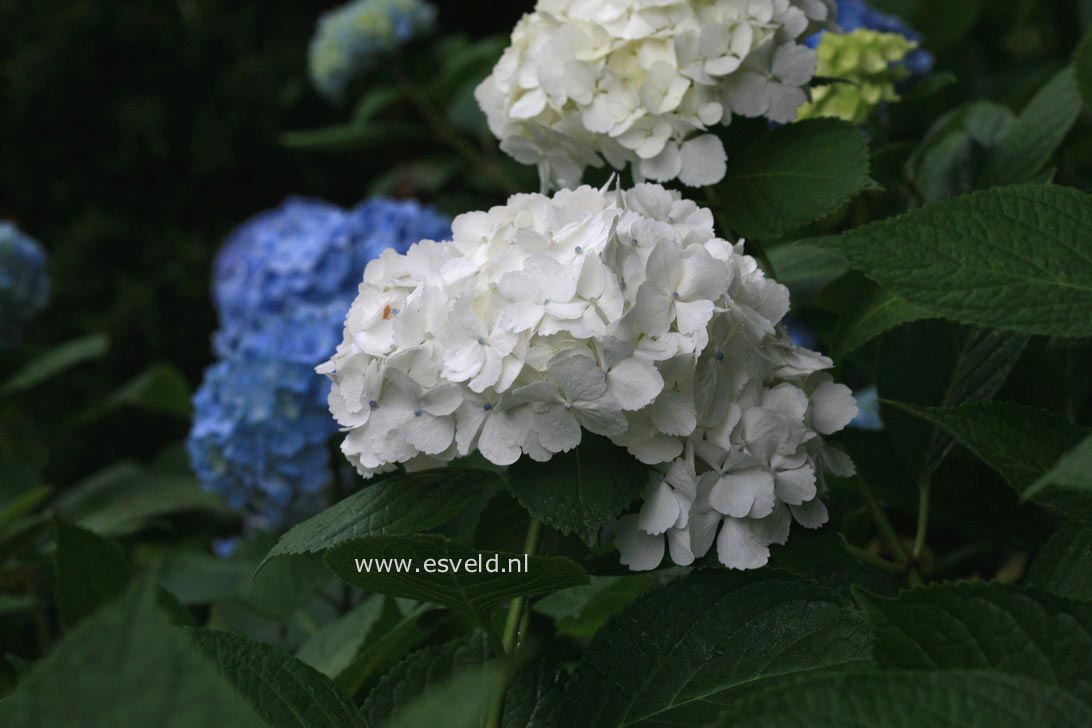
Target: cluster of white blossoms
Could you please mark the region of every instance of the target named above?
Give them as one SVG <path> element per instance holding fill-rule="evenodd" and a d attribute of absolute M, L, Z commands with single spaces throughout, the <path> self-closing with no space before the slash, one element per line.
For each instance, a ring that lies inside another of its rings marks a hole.
<path fill-rule="evenodd" d="M 365 478 L 403 462 L 409 468 L 429 467 L 476 451 L 495 464 L 508 466 L 524 455 L 542 462 L 581 443 L 583 429 L 606 437 L 650 467 L 651 480 L 640 512 L 620 519 L 615 541 L 631 569 L 649 569 L 659 564 L 667 546 L 675 564 L 688 564 L 708 551 L 716 538 L 718 558 L 730 568 L 756 568 L 766 562 L 769 544 L 785 542 L 792 519 L 813 528 L 827 520 L 821 494 L 825 473 L 852 474 L 852 463 L 822 438 L 844 427 L 857 412 L 850 390 L 822 371 L 833 365 L 828 358 L 793 344 L 780 321 L 790 308 L 787 288 L 766 277 L 741 246 L 715 237 L 711 212 L 658 185 L 643 184 L 627 191 L 582 187 L 553 195 L 521 194 L 486 212 L 470 212 L 454 219 L 452 242 L 421 241 L 402 255 L 390 249 L 368 264 L 336 355 L 317 369 L 331 378 L 330 409 L 346 433 L 341 449 Z"/>
<path fill-rule="evenodd" d="M 694 187 L 717 183 L 726 173 L 726 153 L 719 139 L 707 129 L 730 122 L 733 114 L 790 123 L 807 99 L 807 87 L 816 70 L 817 54 L 803 43 L 814 31 L 833 27 L 835 0 L 539 0 L 534 12 L 524 16 L 513 31 L 511 43 L 489 77 L 477 88 L 476 96 L 502 149 L 522 163 L 538 165 L 544 189 L 577 185 L 586 166 L 601 166 L 603 158 L 618 170 L 631 163 L 634 179 L 675 180 Z"/>

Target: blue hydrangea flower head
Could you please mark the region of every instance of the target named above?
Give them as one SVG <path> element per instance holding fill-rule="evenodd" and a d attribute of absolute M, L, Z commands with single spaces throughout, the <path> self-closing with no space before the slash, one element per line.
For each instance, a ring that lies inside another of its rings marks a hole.
<path fill-rule="evenodd" d="M 328 414 L 329 381 L 313 370 L 331 356 L 341 341 L 345 316 L 356 294 L 366 263 L 390 247 L 402 253 L 421 239 L 449 239 L 450 219 L 415 201 L 398 201 L 381 197 L 370 199 L 347 211 L 324 202 L 293 198 L 245 223 L 229 237 L 215 263 L 213 293 L 222 325 L 212 338 L 220 361 L 209 368 L 194 400 L 194 420 L 188 442 L 191 465 L 205 488 L 222 495 L 231 506 L 243 512 L 248 527 L 281 531 L 320 509 L 332 477 L 328 441 L 337 427 Z"/>
<path fill-rule="evenodd" d="M 838 0 L 837 22 L 844 32 L 851 32 L 858 29 L 865 29 L 881 32 L 901 34 L 909 40 L 920 43 L 922 35 L 900 18 L 877 10 L 863 0 Z M 934 65 L 934 57 L 930 52 L 919 47 L 911 53 L 901 62 L 914 77 L 926 74 L 931 71 Z M 822 34 L 818 34 L 808 39 L 808 45 L 813 48 L 817 47 Z"/>
<path fill-rule="evenodd" d="M 858 415 L 849 423 L 850 427 L 866 430 L 878 431 L 884 429 L 884 424 L 881 418 L 877 387 L 872 384 L 853 393 L 858 409 Z"/>
<path fill-rule="evenodd" d="M 12 223 L 0 221 L 0 349 L 15 345 L 21 337 L 21 327 L 48 304 L 50 293 L 50 284 L 46 265 L 47 259 L 46 252 L 38 242 L 25 234 Z"/>
<path fill-rule="evenodd" d="M 278 532 L 321 509 L 331 477 L 327 440 L 337 428 L 331 424 L 326 405 L 329 385 L 314 374 L 312 365 L 241 351 L 211 366 L 194 398 L 194 422 L 186 445 L 192 466 L 204 488 L 222 496 L 231 507 L 242 512 L 247 526 Z"/>
<path fill-rule="evenodd" d="M 226 355 L 250 332 L 263 330 L 287 312 L 310 306 L 341 308 L 331 319 L 339 319 L 334 332 L 340 337 L 341 320 L 356 294 L 365 264 L 388 247 L 403 252 L 420 239 L 444 239 L 450 236 L 450 220 L 433 209 L 417 202 L 375 197 L 348 211 L 324 202 L 292 197 L 278 207 L 252 218 L 233 233 L 218 256 L 214 268 L 213 293 L 220 317 L 221 329 L 214 338 L 217 354 Z M 322 354 L 314 360 L 315 365 L 323 360 Z"/>
<path fill-rule="evenodd" d="M 319 93 L 329 100 L 337 102 L 341 101 L 350 82 L 374 67 L 382 58 L 414 38 L 431 30 L 436 20 L 436 8 L 424 0 L 356 0 L 321 15 L 309 49 L 309 68 L 312 81 Z"/>

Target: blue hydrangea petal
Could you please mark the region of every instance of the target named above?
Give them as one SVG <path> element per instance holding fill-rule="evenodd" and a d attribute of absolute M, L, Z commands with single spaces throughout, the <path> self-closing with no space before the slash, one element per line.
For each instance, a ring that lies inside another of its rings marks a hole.
<path fill-rule="evenodd" d="M 0 221 L 0 349 L 14 347 L 21 339 L 23 326 L 35 315 L 45 308 L 50 299 L 50 282 L 48 277 L 46 252 L 38 242 L 24 233 L 12 223 Z"/>

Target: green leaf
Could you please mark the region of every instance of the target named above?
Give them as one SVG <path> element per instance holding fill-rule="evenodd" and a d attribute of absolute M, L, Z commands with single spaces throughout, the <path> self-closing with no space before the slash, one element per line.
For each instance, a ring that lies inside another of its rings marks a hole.
<path fill-rule="evenodd" d="M 328 567 L 346 583 L 366 591 L 410 598 L 451 607 L 479 620 L 492 609 L 515 597 L 545 593 L 588 582 L 588 576 L 578 564 L 561 557 L 526 556 L 511 553 L 481 552 L 432 534 L 396 536 L 379 535 L 361 537 L 341 543 L 328 551 L 325 558 Z M 402 561 L 397 564 L 391 560 L 385 568 L 379 562 L 385 559 Z M 490 573 L 486 570 L 506 569 L 502 572 Z"/>
<path fill-rule="evenodd" d="M 298 726 L 303 728 L 367 726 L 357 708 L 324 676 L 309 666 L 278 649 L 240 636 L 217 630 L 188 630 L 189 638 L 246 700 L 269 726 Z"/>
<path fill-rule="evenodd" d="M 324 626 L 307 640 L 296 652 L 296 657 L 333 680 L 352 664 L 369 638 L 390 621 L 391 613 L 399 614 L 393 599 L 377 595 L 367 597 L 361 603 L 338 619 Z"/>
<path fill-rule="evenodd" d="M 776 689 L 764 691 L 734 709 L 717 724 L 720 728 L 798 728 L 802 726 L 883 726 L 887 728 L 920 728 L 924 726 L 971 726 L 995 728 L 1028 728 L 1032 726 L 1050 726 L 1054 728 L 1076 728 L 1089 725 L 1092 713 L 1084 704 L 1062 691 L 1016 676 L 980 670 L 948 670 L 939 672 L 914 672 L 894 671 L 852 674 L 821 674 L 799 679 Z"/>
<path fill-rule="evenodd" d="M 362 707 L 362 713 L 370 726 L 386 725 L 419 698 L 435 691 L 457 674 L 481 675 L 484 667 L 494 657 L 489 641 L 481 631 L 474 631 L 459 639 L 429 647 L 410 654 L 396 665 L 376 686 L 369 694 Z"/>
<path fill-rule="evenodd" d="M 600 527 L 621 512 L 643 493 L 649 477 L 649 468 L 603 437 L 584 432 L 581 443 L 574 450 L 553 456 L 549 462 L 540 463 L 524 457 L 511 466 L 508 473 L 509 487 L 513 495 L 532 515 L 565 534 L 574 533 L 590 545 L 594 544 Z"/>
<path fill-rule="evenodd" d="M 1027 345 L 1027 337 L 1012 333 L 976 329 L 966 330 L 947 322 L 937 320 L 921 322 L 895 330 L 884 337 L 877 366 L 877 382 L 881 399 L 909 402 L 920 405 L 953 405 L 990 399 L 1002 386 Z M 912 479 L 935 472 L 944 460 L 952 444 L 951 438 L 935 431 L 932 427 L 885 405 L 882 412 L 885 425 Z"/>
<path fill-rule="evenodd" d="M 104 335 L 91 335 L 67 342 L 36 358 L 16 373 L 0 390 L 0 395 L 8 395 L 31 388 L 79 364 L 100 358 L 107 352 L 108 340 Z"/>
<path fill-rule="evenodd" d="M 186 418 L 192 414 L 190 386 L 185 377 L 177 367 L 169 364 L 157 364 L 148 368 L 111 395 L 106 401 L 86 413 L 84 418 L 92 418 L 119 407 L 127 405 L 140 407 L 151 411 Z"/>
<path fill-rule="evenodd" d="M 555 592 L 537 601 L 533 608 L 535 612 L 549 616 L 555 620 L 555 628 L 559 633 L 580 639 L 590 638 L 605 624 L 610 617 L 637 598 L 648 586 L 647 576 L 638 574 L 624 577 L 591 577 L 589 584 Z"/>
<path fill-rule="evenodd" d="M 150 726 L 200 728 L 213 725 L 263 726 L 248 703 L 236 693 L 183 635 L 170 627 L 155 606 L 155 592 L 149 583 L 142 583 L 77 626 L 35 666 L 13 695 L 0 702 L 0 726 L 61 726 L 74 725 L 107 728 L 146 728 Z"/>
<path fill-rule="evenodd" d="M 504 728 L 554 728 L 560 724 L 557 715 L 568 680 L 566 671 L 555 668 L 549 660 L 540 658 L 520 672 L 506 691 L 503 714 L 501 724 Z"/>
<path fill-rule="evenodd" d="M 419 625 L 420 617 L 429 609 L 423 605 L 412 607 L 404 614 L 393 599 L 380 595 L 372 595 L 342 617 L 324 626 L 307 640 L 296 652 L 297 657 L 329 677 L 348 694 L 352 695 L 363 685 L 389 667 L 430 633 Z"/>
<path fill-rule="evenodd" d="M 1026 580 L 1027 585 L 1064 597 L 1079 601 L 1092 601 L 1092 528 L 1074 523 L 1067 523 L 1060 528 L 1044 546 L 1029 570 Z"/>
<path fill-rule="evenodd" d="M 1004 402 L 979 402 L 950 407 L 921 407 L 891 401 L 892 405 L 936 426 L 960 443 L 993 469 L 1018 491 L 1030 496 L 1033 501 L 1075 518 L 1087 521 L 1092 519 L 1092 491 L 1063 489 L 1052 486 L 1036 489 L 1028 488 L 1068 449 L 1074 446 L 1086 436 L 1085 430 L 1048 411 Z"/>
<path fill-rule="evenodd" d="M 1032 181 L 1045 168 L 1079 116 L 1082 105 L 1072 68 L 1066 68 L 1060 72 L 1033 97 L 1017 119 L 1010 132 L 993 152 L 980 177 L 980 186 L 985 187 L 1016 184 Z"/>
<path fill-rule="evenodd" d="M 637 599 L 599 631 L 586 650 L 564 695 L 560 724 L 585 726 L 666 725 L 705 725 L 714 719 L 723 708 L 762 684 L 797 673 L 840 666 L 862 666 L 869 663 L 868 636 L 860 615 L 844 599 L 799 578 L 757 573 L 739 574 L 717 571 L 696 572 Z"/>
<path fill-rule="evenodd" d="M 174 595 L 184 605 L 205 605 L 234 594 L 245 584 L 251 581 L 254 564 L 241 561 L 235 558 L 221 558 L 207 552 L 176 549 L 166 553 L 159 569 L 159 584 Z"/>
<path fill-rule="evenodd" d="M 828 215 L 860 193 L 875 186 L 869 175 L 869 154 L 867 141 L 861 133 L 845 122 L 829 119 L 816 119 L 782 126 L 764 135 L 731 162 L 726 181 L 718 187 L 719 210 L 740 236 L 762 240 L 777 239 L 805 225 Z"/>
<path fill-rule="evenodd" d="M 355 106 L 352 118 L 355 123 L 362 124 L 369 121 L 380 112 L 388 108 L 402 99 L 406 93 L 402 87 L 395 85 L 376 85 L 368 89 L 367 93 L 363 95 Z"/>
<path fill-rule="evenodd" d="M 883 593 L 894 593 L 905 584 L 905 577 L 885 571 L 859 560 L 846 549 L 846 539 L 839 533 L 828 527 L 816 531 L 800 529 L 793 532 L 788 543 L 780 548 L 771 550 L 771 557 L 767 568 L 784 570 L 799 576 L 812 579 L 843 596 L 849 597 L 853 585 L 866 586 L 871 590 Z"/>
<path fill-rule="evenodd" d="M 354 123 L 317 129 L 287 132 L 280 136 L 281 145 L 294 149 L 311 152 L 334 153 L 370 149 L 384 145 L 402 143 L 420 138 L 427 135 L 425 128 L 420 125 L 401 121 L 369 121 L 365 123 Z"/>
<path fill-rule="evenodd" d="M 366 487 L 289 530 L 276 544 L 259 566 L 259 570 L 272 559 L 281 556 L 322 552 L 342 542 L 358 536 L 386 534 L 401 534 L 421 532 L 448 522 L 488 489 L 503 486 L 504 478 L 493 471 L 451 468 L 396 475 Z"/>
<path fill-rule="evenodd" d="M 1092 607 L 1006 585 L 968 582 L 958 584 L 944 583 L 902 592 L 897 598 L 884 598 L 859 591 L 855 594 L 872 631 L 874 656 L 880 666 L 912 670 L 987 669 L 1010 673 L 1065 690 L 1092 707 L 1092 618 Z"/>
<path fill-rule="evenodd" d="M 0 539 L 2 539 L 5 532 L 10 525 L 35 512 L 53 493 L 53 489 L 48 486 L 36 486 L 15 496 L 0 509 Z"/>
<path fill-rule="evenodd" d="M 844 275 L 848 269 L 843 259 L 835 253 L 819 245 L 811 244 L 807 239 L 791 243 L 772 245 L 766 248 L 766 254 L 776 274 L 777 281 L 795 290 L 802 287 L 816 288 L 826 284 Z"/>
<path fill-rule="evenodd" d="M 1010 132 L 1016 119 L 1008 108 L 989 101 L 976 101 L 941 116 L 931 127 L 922 141 L 907 162 L 907 171 L 923 200 L 927 202 L 934 202 L 950 196 L 969 192 L 974 188 L 978 173 L 987 160 L 988 150 L 996 147 Z"/>
<path fill-rule="evenodd" d="M 1028 344 L 1028 337 L 990 330 L 977 329 L 970 332 L 958 354 L 953 371 L 942 401 L 943 406 L 951 406 L 990 399 L 999 391 Z M 952 439 L 934 432 L 925 456 L 923 473 L 932 473 L 937 469 L 951 448 Z"/>
<path fill-rule="evenodd" d="M 866 304 L 860 306 L 849 316 L 845 318 L 835 335 L 834 357 L 839 359 L 844 357 L 883 333 L 904 323 L 929 317 L 927 312 L 880 289 Z"/>
<path fill-rule="evenodd" d="M 1059 458 L 1050 469 L 1035 481 L 1024 493 L 1025 497 L 1032 498 L 1037 494 L 1050 488 L 1057 492 L 1069 492 L 1080 498 L 1092 498 L 1092 435 L 1088 435 L 1078 444 Z"/>
<path fill-rule="evenodd" d="M 1092 198 L 1076 190 L 1062 187 L 1029 185 L 997 189 L 944 201 L 826 239 L 850 262 L 892 294 L 931 314 L 965 323 L 1023 333 L 1065 336 L 1092 336 L 1092 258 L 1080 243 L 1092 236 Z"/>
<path fill-rule="evenodd" d="M 228 512 L 218 496 L 201 490 L 196 480 L 190 476 L 155 474 L 131 463 L 121 463 L 107 468 L 69 490 L 57 500 L 56 511 L 61 517 L 91 531 L 105 535 L 117 536 L 131 533 L 146 527 L 151 520 L 180 512 L 195 511 Z"/>
<path fill-rule="evenodd" d="M 1092 30 L 1085 35 L 1076 51 L 1073 64 L 1077 86 L 1086 106 L 1092 108 Z"/>
<path fill-rule="evenodd" d="M 54 559 L 55 575 L 55 594 L 62 623 L 69 627 L 91 614 L 124 590 L 129 578 L 128 564 L 121 544 L 60 520 L 55 520 L 57 547 Z"/>
<path fill-rule="evenodd" d="M 331 619 L 329 595 L 337 592 L 341 586 L 336 577 L 325 568 L 320 555 L 310 554 L 290 559 L 277 560 L 255 575 L 256 566 L 272 545 L 273 536 L 264 532 L 258 532 L 238 545 L 236 551 L 225 560 L 243 572 L 231 592 L 217 599 L 212 606 L 207 626 L 232 631 L 287 650 L 295 650 L 315 629 L 315 625 Z"/>
<path fill-rule="evenodd" d="M 475 674 L 455 676 L 452 680 L 408 705 L 388 724 L 390 728 L 480 728 L 492 695 L 503 685 L 503 676 L 495 671 L 484 671 Z"/>
<path fill-rule="evenodd" d="M 449 51 L 443 54 L 441 65 L 427 85 L 426 94 L 440 98 L 449 97 L 468 84 L 477 85 L 491 70 L 508 44 L 508 38 L 504 36 L 493 36 L 463 44 L 452 44 Z"/>

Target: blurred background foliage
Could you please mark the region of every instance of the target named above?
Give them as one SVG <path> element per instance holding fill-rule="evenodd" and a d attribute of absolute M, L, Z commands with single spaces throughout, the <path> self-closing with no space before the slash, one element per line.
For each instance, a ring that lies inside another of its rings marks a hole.
<path fill-rule="evenodd" d="M 163 582 L 186 606 L 218 604 L 201 617 L 278 644 L 298 645 L 302 638 L 284 626 L 289 616 L 322 622 L 342 597 L 329 583 L 298 589 L 303 573 L 265 572 L 264 581 L 239 587 L 265 551 L 252 543 L 224 562 L 207 553 L 208 539 L 234 520 L 215 499 L 194 489 L 180 445 L 189 425 L 189 400 L 212 356 L 208 337 L 216 325 L 208 288 L 213 255 L 233 226 L 293 194 L 316 196 L 348 207 L 375 193 L 422 199 L 451 214 L 498 204 L 508 192 L 537 190 L 537 176 L 497 151 L 470 93 L 499 55 L 515 20 L 534 3 L 437 2 L 442 37 L 418 41 L 355 85 L 343 107 L 317 97 L 307 78 L 307 47 L 319 14 L 336 2 L 299 3 L 282 0 L 128 0 L 116 2 L 0 0 L 0 219 L 12 219 L 49 250 L 54 300 L 27 330 L 24 349 L 0 355 L 0 461 L 1 547 L 27 538 L 44 525 L 30 516 L 51 491 L 60 493 L 54 512 L 107 535 L 122 536 L 172 520 L 175 526 L 141 542 L 131 557 L 143 563 L 165 558 Z M 862 197 L 816 232 L 826 232 L 971 189 L 994 139 L 988 131 L 1009 123 L 1066 63 L 1092 20 L 1092 0 L 872 0 L 875 7 L 899 15 L 921 31 L 938 64 L 928 87 L 906 93 L 895 114 L 880 110 L 867 127 L 873 149 L 873 176 L 885 189 Z M 1087 421 L 1088 394 L 1060 386 L 1090 360 L 1088 349 L 1037 339 L 1029 345 L 1003 392 L 1003 399 L 1043 402 Z M 824 342 L 831 342 L 844 302 L 869 290 L 851 275 L 816 296 L 807 283 L 818 271 L 806 261 L 799 265 L 793 293 Z M 1080 123 L 1067 137 L 1048 172 L 1060 183 L 1092 191 L 1092 124 Z M 0 612 L 24 615 L 4 624 L 3 642 L 27 657 L 49 641 L 50 625 L 15 602 L 0 600 Z M 940 496 L 950 518 L 977 507 L 988 477 L 956 458 L 942 477 L 977 485 Z M 1038 544 L 1042 531 L 1016 514 L 1016 503 L 999 505 L 991 540 Z M 50 572 L 40 566 L 5 573 L 4 591 L 35 594 L 49 589 Z M 41 382 L 22 376 L 23 366 L 47 352 L 63 374 Z M 876 343 L 852 357 L 852 376 L 875 382 Z M 886 499 L 913 512 L 913 484 L 888 483 Z M 412 623 L 411 642 L 451 630 L 440 618 Z M 903 332 L 932 342 L 959 334 L 948 323 Z M 738 123 L 730 154 L 766 129 Z M 779 273 L 790 279 L 795 272 L 774 249 L 770 252 Z M 906 375 L 942 366 L 932 353 Z M 392 605 L 381 618 L 397 625 L 407 617 Z M 869 432 L 853 453 L 883 445 Z M 852 534 L 853 512 L 843 515 L 840 529 Z M 172 539 L 190 547 L 167 552 L 162 542 Z M 922 353 L 921 345 L 907 340 L 906 351 Z M 968 106 L 987 99 L 996 106 Z"/>

